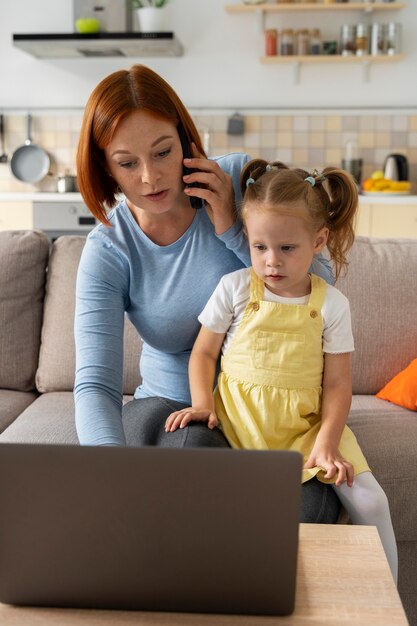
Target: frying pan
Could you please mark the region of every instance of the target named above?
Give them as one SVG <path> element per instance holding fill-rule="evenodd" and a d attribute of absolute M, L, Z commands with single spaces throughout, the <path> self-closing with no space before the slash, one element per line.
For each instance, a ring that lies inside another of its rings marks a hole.
<path fill-rule="evenodd" d="M 50 165 L 50 158 L 47 152 L 32 142 L 31 133 L 32 118 L 30 114 L 27 117 L 27 138 L 24 145 L 16 149 L 11 158 L 10 165 L 12 173 L 18 180 L 30 183 L 36 183 L 43 179 L 48 174 Z"/>

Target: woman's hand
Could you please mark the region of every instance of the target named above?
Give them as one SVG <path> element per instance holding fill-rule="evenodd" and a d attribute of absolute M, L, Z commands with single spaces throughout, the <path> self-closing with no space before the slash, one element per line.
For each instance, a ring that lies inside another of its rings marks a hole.
<path fill-rule="evenodd" d="M 188 159 L 184 159 L 184 165 L 189 168 L 199 170 L 188 175 L 183 176 L 183 180 L 186 186 L 184 190 L 186 195 L 196 197 L 204 200 L 207 213 L 215 228 L 216 234 L 221 234 L 225 232 L 234 224 L 236 219 L 235 208 L 235 199 L 233 185 L 231 176 L 224 172 L 217 163 L 202 156 L 198 151 L 194 143 L 192 143 L 191 147 L 193 158 Z M 198 187 L 187 187 L 193 183 L 197 183 Z"/>
<path fill-rule="evenodd" d="M 214 412 L 208 409 L 199 409 L 192 407 L 188 407 L 172 413 L 171 413 L 167 419 L 165 425 L 165 432 L 173 432 L 178 428 L 183 429 L 190 421 L 207 421 L 208 429 L 214 429 L 218 424 L 218 419 Z"/>
<path fill-rule="evenodd" d="M 323 478 L 331 479 L 338 475 L 334 485 L 339 486 L 346 481 L 349 487 L 353 486 L 354 471 L 352 464 L 345 460 L 337 449 L 333 449 L 329 446 L 320 445 L 316 442 L 307 461 L 304 465 L 304 469 L 308 469 L 319 466 L 326 472 Z"/>

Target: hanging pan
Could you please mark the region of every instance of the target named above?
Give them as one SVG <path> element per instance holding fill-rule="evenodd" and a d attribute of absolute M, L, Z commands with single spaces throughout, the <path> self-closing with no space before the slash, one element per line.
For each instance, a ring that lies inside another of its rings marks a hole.
<path fill-rule="evenodd" d="M 18 180 L 30 183 L 36 183 L 42 180 L 48 174 L 50 165 L 50 158 L 47 152 L 32 142 L 31 133 L 32 118 L 30 114 L 27 117 L 27 138 L 24 145 L 16 149 L 11 158 L 10 165 L 12 173 Z"/>

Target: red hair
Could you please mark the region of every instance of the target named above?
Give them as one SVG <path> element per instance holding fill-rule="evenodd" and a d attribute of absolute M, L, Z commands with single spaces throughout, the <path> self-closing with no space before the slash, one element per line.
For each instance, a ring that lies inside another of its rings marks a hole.
<path fill-rule="evenodd" d="M 201 154 L 205 154 L 198 131 L 189 113 L 171 86 L 155 72 L 143 65 L 134 65 L 128 70 L 116 71 L 101 81 L 92 92 L 86 104 L 81 128 L 76 160 L 77 166 L 77 178 L 79 189 L 88 208 L 99 221 L 108 226 L 107 210 L 116 204 L 117 182 L 108 174 L 105 163 L 104 149 L 110 142 L 120 121 L 135 111 L 145 109 L 184 128 L 189 141 L 194 143 Z"/>

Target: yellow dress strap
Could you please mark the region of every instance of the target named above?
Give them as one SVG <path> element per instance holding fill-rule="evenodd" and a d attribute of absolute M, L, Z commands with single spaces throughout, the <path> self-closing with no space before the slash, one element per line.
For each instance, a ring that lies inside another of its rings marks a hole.
<path fill-rule="evenodd" d="M 322 307 L 326 296 L 327 285 L 325 280 L 318 276 L 314 274 L 310 274 L 311 284 L 311 291 L 308 303 L 309 307 L 317 309 L 320 312 Z"/>
<path fill-rule="evenodd" d="M 250 303 L 258 302 L 264 300 L 264 282 L 259 278 L 251 266 L 250 273 Z"/>

